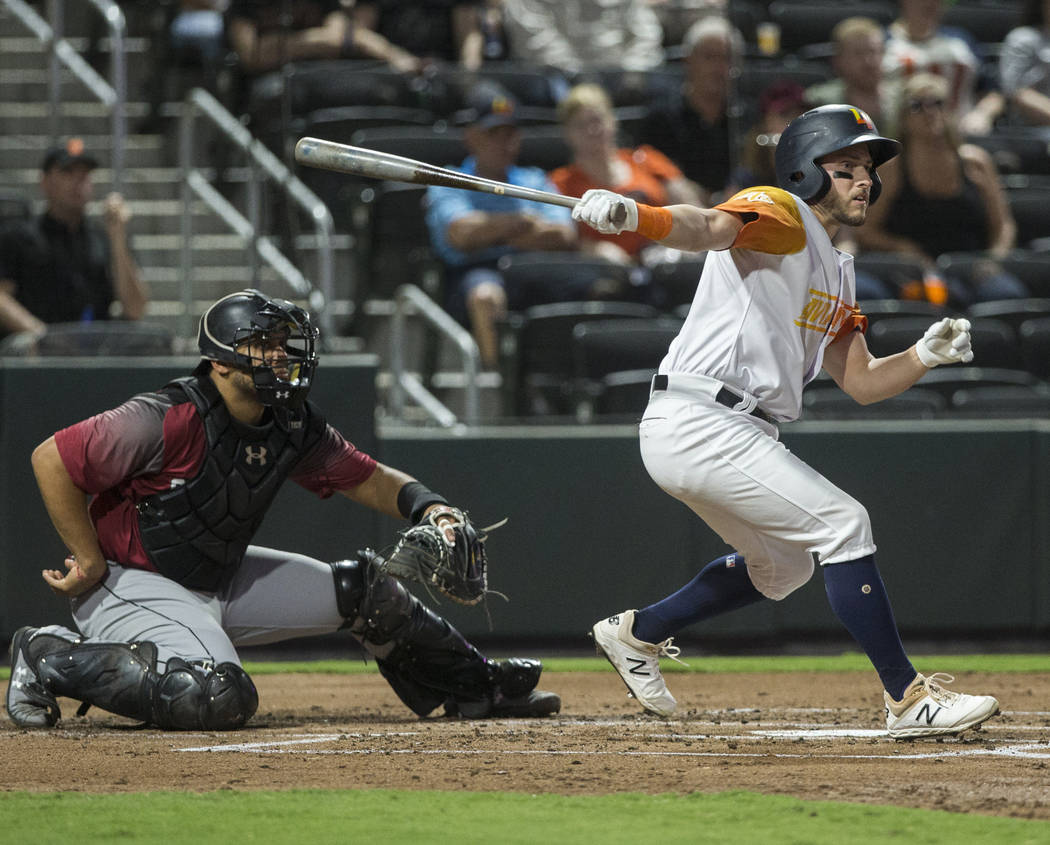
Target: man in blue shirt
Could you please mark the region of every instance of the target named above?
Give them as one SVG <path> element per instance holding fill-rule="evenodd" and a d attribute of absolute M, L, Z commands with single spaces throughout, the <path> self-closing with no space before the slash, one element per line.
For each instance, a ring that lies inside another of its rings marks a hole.
<path fill-rule="evenodd" d="M 479 347 L 483 367 L 494 370 L 498 364 L 497 322 L 506 312 L 553 300 L 587 299 L 585 292 L 564 291 L 508 290 L 497 265 L 501 256 L 524 251 L 574 251 L 577 247 L 577 232 L 569 209 L 504 196 L 442 187 L 430 187 L 427 196 L 427 221 L 434 249 L 446 268 L 447 310 L 471 331 Z M 458 169 L 462 172 L 534 189 L 558 192 L 542 169 L 515 165 L 522 144 L 515 114 L 516 103 L 507 93 L 484 82 L 471 92 L 469 121 L 464 140 L 470 154 Z"/>

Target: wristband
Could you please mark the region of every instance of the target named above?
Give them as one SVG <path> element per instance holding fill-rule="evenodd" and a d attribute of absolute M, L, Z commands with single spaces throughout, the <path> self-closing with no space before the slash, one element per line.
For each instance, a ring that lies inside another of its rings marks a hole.
<path fill-rule="evenodd" d="M 666 208 L 652 206 L 637 202 L 638 218 L 638 226 L 636 231 L 642 236 L 655 241 L 661 240 L 670 234 L 673 223 L 672 213 Z"/>
<path fill-rule="evenodd" d="M 397 497 L 397 506 L 400 513 L 414 524 L 418 523 L 422 517 L 423 513 L 431 504 L 449 504 L 445 498 L 434 492 L 418 481 L 409 481 L 399 491 Z"/>

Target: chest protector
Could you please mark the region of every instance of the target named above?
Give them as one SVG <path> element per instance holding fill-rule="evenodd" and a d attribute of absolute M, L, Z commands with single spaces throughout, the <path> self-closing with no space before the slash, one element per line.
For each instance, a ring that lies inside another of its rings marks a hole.
<path fill-rule="evenodd" d="M 163 389 L 178 401 L 192 400 L 202 420 L 207 442 L 207 453 L 197 475 L 179 486 L 143 499 L 137 506 L 141 541 L 152 563 L 161 574 L 191 589 L 213 592 L 219 590 L 236 571 L 250 542 L 283 482 L 302 456 L 317 444 L 325 429 L 325 419 L 310 402 L 295 411 L 274 407 L 270 421 L 258 427 L 242 425 L 231 417 L 216 387 L 206 378 L 187 377 L 173 381 Z"/>

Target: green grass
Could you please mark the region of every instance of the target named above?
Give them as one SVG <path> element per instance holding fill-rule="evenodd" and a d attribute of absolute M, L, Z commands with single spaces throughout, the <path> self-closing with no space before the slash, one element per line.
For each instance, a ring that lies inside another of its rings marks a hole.
<path fill-rule="evenodd" d="M 262 842 L 272 845 L 284 843 L 456 843 L 574 845 L 652 845 L 656 843 L 823 845 L 866 843 L 964 843 L 971 845 L 1050 843 L 1050 823 L 932 811 L 808 801 L 736 791 L 717 794 L 573 796 L 427 791 L 303 791 L 122 794 L 116 795 L 6 793 L 0 803 L 0 844 L 25 845 L 164 842 L 225 845 Z"/>
<path fill-rule="evenodd" d="M 871 671 L 871 665 L 866 656 L 856 651 L 832 656 L 806 656 L 686 657 L 688 667 L 668 660 L 660 662 L 663 673 L 700 673 L 711 674 L 785 672 L 838 672 Z M 912 660 L 920 671 L 960 674 L 971 672 L 996 673 L 1050 673 L 1050 654 L 940 655 L 912 655 Z M 245 662 L 245 668 L 251 675 L 262 675 L 283 673 L 366 674 L 378 672 L 373 661 L 358 660 L 317 660 L 319 661 Z M 608 662 L 598 657 L 568 658 L 543 658 L 545 672 L 598 672 L 611 671 Z M 0 680 L 7 679 L 10 673 L 9 668 L 0 668 Z"/>

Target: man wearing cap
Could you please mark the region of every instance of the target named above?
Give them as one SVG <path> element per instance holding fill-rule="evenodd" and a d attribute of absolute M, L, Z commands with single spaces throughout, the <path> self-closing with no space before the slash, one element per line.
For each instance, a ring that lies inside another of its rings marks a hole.
<path fill-rule="evenodd" d="M 478 344 L 483 366 L 491 370 L 498 365 L 497 322 L 509 309 L 516 310 L 535 304 L 540 292 L 507 290 L 497 265 L 501 256 L 524 251 L 568 251 L 577 249 L 577 233 L 569 209 L 499 195 L 430 186 L 427 197 L 427 223 L 435 250 L 446 267 L 447 307 L 451 314 L 470 328 Z M 515 113 L 516 103 L 510 95 L 495 87 L 483 84 L 471 91 L 464 139 L 469 155 L 458 169 L 464 173 L 534 189 L 557 193 L 557 188 L 540 168 L 516 166 L 521 140 Z M 566 292 L 557 299 L 586 298 Z"/>
<path fill-rule="evenodd" d="M 129 213 L 122 196 L 113 192 L 105 199 L 102 226 L 84 215 L 93 193 L 92 172 L 99 163 L 85 151 L 82 140 L 75 138 L 47 152 L 42 163 L 41 188 L 47 207 L 39 217 L 13 226 L 0 235 L 0 333 L 29 332 L 44 334 L 48 323 L 81 322 L 109 319 L 111 303 L 119 300 L 122 319 L 139 320 L 145 312 L 147 297 L 137 265 L 128 248 L 126 229 Z"/>

